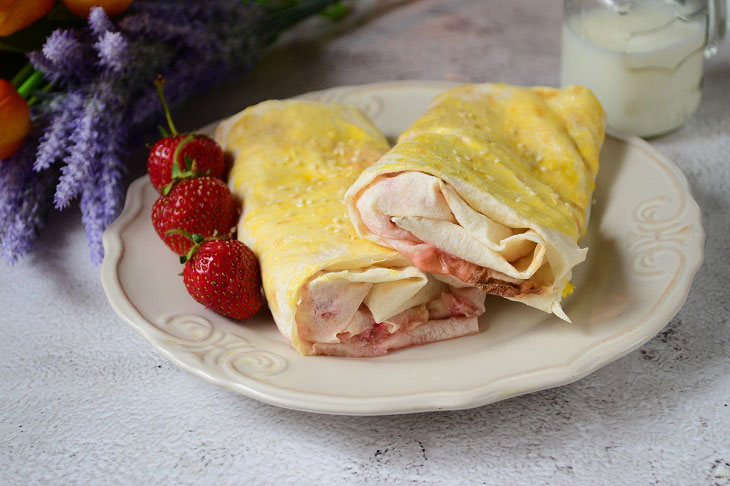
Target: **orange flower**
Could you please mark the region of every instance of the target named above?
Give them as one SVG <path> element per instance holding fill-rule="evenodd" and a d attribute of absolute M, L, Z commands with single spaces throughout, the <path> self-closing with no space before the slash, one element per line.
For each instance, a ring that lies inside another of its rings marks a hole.
<path fill-rule="evenodd" d="M 124 12 L 129 6 L 132 0 L 63 0 L 63 2 L 69 10 L 79 17 L 88 17 L 92 7 L 102 7 L 108 16 L 113 16 Z"/>
<path fill-rule="evenodd" d="M 7 36 L 27 26 L 47 14 L 54 5 L 55 0 L 0 0 L 0 36 Z"/>
<path fill-rule="evenodd" d="M 26 101 L 18 93 L 13 85 L 6 80 L 0 79 L 0 124 L 3 128 L 0 131 L 0 159 L 3 159 L 15 153 L 22 145 L 25 138 L 31 129 L 30 114 L 30 110 Z"/>

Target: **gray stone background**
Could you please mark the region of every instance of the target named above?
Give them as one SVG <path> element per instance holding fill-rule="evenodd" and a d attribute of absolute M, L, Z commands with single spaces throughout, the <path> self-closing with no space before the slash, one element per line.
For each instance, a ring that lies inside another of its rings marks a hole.
<path fill-rule="evenodd" d="M 55 215 L 36 252 L 11 269 L 0 264 L 0 484 L 130 484 L 134 482 L 169 484 L 406 484 L 730 484 L 730 303 L 730 41 L 706 65 L 705 95 L 699 110 L 684 128 L 651 142 L 683 170 L 701 207 L 707 234 L 705 262 L 683 309 L 657 337 L 638 350 L 574 384 L 467 411 L 383 417 L 323 416 L 275 408 L 225 391 L 176 369 L 114 314 L 102 292 L 97 269 L 91 266 L 77 210 Z M 334 86 L 397 79 L 493 80 L 522 84 L 558 84 L 561 1 L 441 0 L 379 2 L 374 13 L 362 23 L 334 30 L 322 40 L 301 42 L 274 50 L 254 72 L 203 95 L 187 106 L 177 125 L 188 130 L 230 114 L 251 103 Z M 133 155 L 130 179 L 143 173 L 144 150 Z"/>

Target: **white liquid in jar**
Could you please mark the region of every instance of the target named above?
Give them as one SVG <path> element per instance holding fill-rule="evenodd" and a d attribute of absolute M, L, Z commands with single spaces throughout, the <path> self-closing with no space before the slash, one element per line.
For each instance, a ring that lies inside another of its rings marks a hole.
<path fill-rule="evenodd" d="M 617 130 L 642 136 L 659 135 L 680 126 L 694 111 L 700 102 L 705 36 L 705 25 L 703 20 L 690 21 L 675 19 L 673 9 L 668 4 L 637 2 L 631 10 L 623 14 L 606 9 L 592 9 L 563 20 L 561 82 L 563 86 L 574 84 L 586 86 L 593 90 L 605 109 L 609 126 Z"/>

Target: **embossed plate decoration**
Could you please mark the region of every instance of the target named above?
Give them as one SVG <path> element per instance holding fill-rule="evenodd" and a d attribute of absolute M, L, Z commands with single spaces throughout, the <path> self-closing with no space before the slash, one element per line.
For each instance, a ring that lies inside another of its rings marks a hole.
<path fill-rule="evenodd" d="M 388 356 L 366 359 L 300 356 L 277 331 L 269 313 L 264 311 L 245 323 L 235 322 L 206 310 L 186 295 L 177 258 L 157 237 L 150 222 L 150 209 L 157 195 L 145 176 L 131 184 L 123 213 L 103 236 L 106 254 L 101 270 L 103 286 L 114 310 L 168 359 L 196 376 L 249 397 L 286 408 L 336 414 L 373 415 L 470 408 L 574 381 L 635 349 L 656 334 L 680 309 L 702 260 L 703 232 L 699 208 L 692 198 L 684 175 L 669 161 L 641 139 L 610 135 L 604 144 L 589 231 L 580 244 L 589 247 L 588 259 L 574 272 L 575 293 L 563 303 L 572 325 L 521 304 L 489 296 L 479 335 L 397 351 Z M 340 88 L 306 94 L 303 98 L 352 103 L 364 109 L 391 140 L 408 127 L 425 109 L 432 97 L 454 84 L 427 82 L 395 82 Z"/>

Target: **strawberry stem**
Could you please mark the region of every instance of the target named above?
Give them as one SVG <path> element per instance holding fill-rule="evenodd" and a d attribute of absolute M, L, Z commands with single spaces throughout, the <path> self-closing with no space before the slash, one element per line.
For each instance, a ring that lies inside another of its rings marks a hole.
<path fill-rule="evenodd" d="M 158 75 L 154 82 L 157 89 L 158 95 L 161 101 L 168 125 L 173 136 L 177 136 L 178 132 L 172 120 L 171 114 L 168 106 L 165 99 L 163 90 L 164 82 L 164 78 L 162 75 Z"/>
<path fill-rule="evenodd" d="M 188 156 L 184 156 L 184 170 L 181 170 L 177 161 L 177 156 L 178 152 L 176 151 L 173 157 L 173 163 L 171 169 L 171 181 L 162 188 L 162 195 L 167 196 L 178 183 L 184 180 L 191 179 L 203 176 L 208 175 L 209 171 L 202 173 L 198 172 L 196 161 Z"/>
<path fill-rule="evenodd" d="M 184 146 L 185 146 L 196 138 L 196 134 L 189 134 L 182 140 L 178 144 L 173 154 L 173 160 L 171 170 L 171 182 L 166 185 L 162 188 L 162 195 L 167 196 L 179 181 L 210 175 L 210 170 L 201 173 L 198 169 L 196 160 L 186 155 L 183 156 L 183 163 L 179 164 L 180 154 Z"/>

